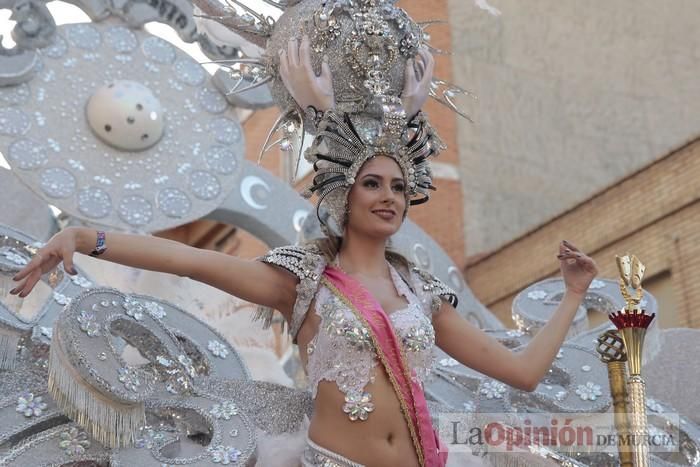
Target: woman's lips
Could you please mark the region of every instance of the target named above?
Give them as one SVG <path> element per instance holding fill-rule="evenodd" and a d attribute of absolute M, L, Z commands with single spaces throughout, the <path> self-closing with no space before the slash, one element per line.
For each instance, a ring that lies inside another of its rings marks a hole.
<path fill-rule="evenodd" d="M 395 211 L 389 210 L 374 210 L 372 212 L 381 218 L 385 220 L 392 220 L 396 215 Z"/>

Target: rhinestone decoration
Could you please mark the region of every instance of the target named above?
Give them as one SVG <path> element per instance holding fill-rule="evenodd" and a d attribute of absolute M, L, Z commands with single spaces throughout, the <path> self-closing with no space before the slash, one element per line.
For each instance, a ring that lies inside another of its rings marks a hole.
<path fill-rule="evenodd" d="M 205 155 L 205 160 L 209 168 L 220 174 L 228 175 L 233 173 L 237 165 L 236 154 L 229 148 L 222 146 L 213 146 L 208 149 Z"/>
<path fill-rule="evenodd" d="M 126 53 L 135 50 L 138 46 L 138 42 L 136 37 L 132 31 L 125 27 L 121 26 L 116 26 L 108 29 L 105 33 L 105 43 L 117 52 L 120 53 Z"/>
<path fill-rule="evenodd" d="M 578 386 L 575 392 L 579 396 L 581 400 L 588 401 L 595 401 L 598 397 L 602 395 L 601 386 L 590 381 L 583 385 L 578 385 Z"/>
<path fill-rule="evenodd" d="M 178 357 L 178 361 L 185 369 L 187 373 L 190 377 L 194 377 L 198 375 L 193 365 L 192 359 L 185 355 L 179 355 Z"/>
<path fill-rule="evenodd" d="M 53 328 L 43 326 L 39 326 L 41 334 L 49 339 L 52 339 L 53 332 Z"/>
<path fill-rule="evenodd" d="M 237 462 L 242 453 L 237 449 L 233 447 L 219 445 L 215 447 L 211 446 L 207 449 L 211 456 L 213 462 L 219 464 L 226 465 Z"/>
<path fill-rule="evenodd" d="M 529 292 L 528 291 L 527 297 L 532 300 L 542 300 L 547 297 L 547 293 L 545 291 L 541 290 L 534 290 Z"/>
<path fill-rule="evenodd" d="M 66 26 L 65 31 L 66 37 L 68 41 L 72 46 L 86 50 L 91 51 L 97 50 L 101 44 L 101 36 L 98 30 L 90 24 L 72 24 Z"/>
<path fill-rule="evenodd" d="M 161 64 L 170 64 L 174 62 L 176 57 L 176 53 L 172 45 L 166 41 L 158 37 L 150 37 L 142 41 L 142 49 L 143 53 L 148 59 Z"/>
<path fill-rule="evenodd" d="M 85 432 L 75 427 L 71 427 L 71 428 L 60 433 L 60 438 L 59 447 L 70 457 L 83 455 L 90 446 L 90 442 Z"/>
<path fill-rule="evenodd" d="M 372 350 L 373 346 L 370 334 L 367 328 L 354 321 L 349 321 L 341 308 L 337 308 L 328 304 L 323 304 L 321 313 L 326 321 L 326 330 L 329 334 L 333 334 L 339 336 L 343 336 L 356 350 Z"/>
<path fill-rule="evenodd" d="M 50 45 L 42 49 L 41 50 L 43 54 L 50 58 L 57 59 L 63 57 L 67 53 L 68 49 L 68 45 L 65 39 L 58 34 L 55 34 L 53 41 Z"/>
<path fill-rule="evenodd" d="M 40 177 L 40 186 L 45 194 L 53 198 L 64 198 L 73 194 L 76 189 L 76 179 L 70 172 L 64 169 L 55 167 L 42 170 Z"/>
<path fill-rule="evenodd" d="M 95 316 L 93 313 L 83 310 L 81 310 L 80 314 L 77 316 L 77 320 L 80 324 L 80 329 L 84 332 L 90 337 L 95 337 L 101 335 L 100 325 L 95 321 Z"/>
<path fill-rule="evenodd" d="M 122 305 L 124 309 L 126 314 L 132 318 L 137 321 L 141 321 L 143 318 L 143 314 L 146 310 L 144 304 L 138 300 L 129 297 L 124 301 Z"/>
<path fill-rule="evenodd" d="M 506 391 L 506 384 L 493 380 L 488 380 L 482 384 L 479 393 L 489 399 L 502 399 Z"/>
<path fill-rule="evenodd" d="M 24 266 L 28 264 L 28 259 L 23 255 L 19 253 L 13 248 L 8 248 L 6 249 L 0 249 L 0 253 L 4 258 L 18 266 Z"/>
<path fill-rule="evenodd" d="M 596 279 L 594 279 L 591 283 L 589 287 L 589 289 L 600 289 L 605 287 L 605 283 L 603 281 Z"/>
<path fill-rule="evenodd" d="M 459 365 L 459 362 L 453 358 L 449 357 L 451 358 L 446 358 L 440 359 L 439 364 L 442 366 L 447 367 L 451 367 Z"/>
<path fill-rule="evenodd" d="M 30 89 L 27 83 L 22 83 L 17 86 L 0 87 L 0 102 L 8 106 L 25 104 L 30 99 L 31 95 Z"/>
<path fill-rule="evenodd" d="M 242 130 L 239 123 L 227 117 L 217 117 L 207 124 L 207 133 L 212 134 L 217 142 L 223 144 L 234 144 L 240 140 Z"/>
<path fill-rule="evenodd" d="M 647 397 L 646 402 L 646 406 L 651 410 L 658 413 L 662 413 L 665 411 L 664 409 L 655 399 Z"/>
<path fill-rule="evenodd" d="M 150 222 L 153 215 L 151 204 L 147 199 L 139 195 L 131 195 L 123 198 L 118 207 L 118 212 L 121 219 L 133 226 L 141 226 Z"/>
<path fill-rule="evenodd" d="M 107 358 L 107 356 L 105 352 L 100 352 L 98 355 L 98 359 L 101 361 L 105 361 Z"/>
<path fill-rule="evenodd" d="M 153 447 L 158 446 L 164 441 L 165 437 L 163 433 L 155 430 L 151 427 L 147 426 L 140 428 L 138 436 L 135 441 L 135 447 L 140 449 L 144 448 L 148 449 L 152 449 Z"/>
<path fill-rule="evenodd" d="M 346 413 L 351 421 L 359 420 L 366 421 L 369 415 L 374 409 L 374 405 L 371 401 L 371 394 L 364 392 L 360 394 L 345 395 L 345 403 L 343 406 L 343 412 Z"/>
<path fill-rule="evenodd" d="M 416 352 L 422 352 L 432 347 L 435 342 L 435 336 L 433 326 L 415 326 L 410 328 L 406 334 L 402 338 L 402 342 L 409 351 Z"/>
<path fill-rule="evenodd" d="M 226 346 L 220 342 L 215 340 L 210 340 L 208 343 L 208 349 L 213 355 L 222 359 L 226 358 L 229 352 Z"/>
<path fill-rule="evenodd" d="M 43 401 L 41 396 L 34 396 L 34 394 L 30 392 L 26 392 L 17 398 L 16 412 L 22 413 L 26 417 L 28 418 L 36 416 L 37 417 L 41 415 L 43 411 L 47 408 L 47 404 Z"/>
<path fill-rule="evenodd" d="M 25 113 L 19 109 L 11 107 L 0 109 L 0 134 L 8 136 L 21 136 L 27 133 L 31 126 L 31 118 Z"/>
<path fill-rule="evenodd" d="M 71 300 L 70 298 L 65 295 L 62 294 L 57 292 L 53 292 L 53 297 L 54 301 L 60 305 L 64 306 L 70 304 Z"/>
<path fill-rule="evenodd" d="M 215 198 L 221 193 L 221 186 L 216 176 L 207 171 L 195 171 L 190 174 L 190 189 L 197 198 L 204 200 L 210 200 Z"/>
<path fill-rule="evenodd" d="M 123 383 L 124 387 L 129 390 L 137 393 L 141 383 L 135 371 L 125 367 L 118 369 L 118 380 Z"/>
<path fill-rule="evenodd" d="M 191 210 L 191 202 L 186 193 L 181 190 L 174 188 L 165 188 L 167 189 L 160 190 L 157 195 L 157 204 L 159 209 L 165 214 L 170 217 L 176 218 L 180 218 L 186 215 Z"/>
<path fill-rule="evenodd" d="M 591 371 L 591 367 L 588 365 L 583 365 L 581 368 L 582 371 L 585 372 L 589 372 Z"/>
<path fill-rule="evenodd" d="M 74 275 L 69 277 L 72 283 L 82 288 L 88 288 L 92 287 L 93 284 L 87 279 L 83 276 L 79 275 Z"/>
<path fill-rule="evenodd" d="M 101 188 L 89 186 L 80 190 L 78 193 L 78 209 L 85 215 L 92 218 L 102 218 L 108 215 L 112 208 L 111 198 L 107 192 Z"/>
<path fill-rule="evenodd" d="M 203 87 L 198 90 L 196 94 L 197 100 L 204 110 L 213 114 L 218 114 L 224 112 L 228 106 L 228 103 L 222 94 L 215 90 L 207 87 Z"/>
<path fill-rule="evenodd" d="M 196 62 L 189 58 L 179 58 L 174 65 L 175 78 L 179 81 L 190 86 L 199 86 L 206 80 L 206 71 Z"/>
<path fill-rule="evenodd" d="M 476 410 L 476 406 L 474 402 L 473 401 L 463 402 L 463 410 L 470 413 L 475 411 Z"/>
<path fill-rule="evenodd" d="M 163 319 L 167 314 L 162 305 L 156 302 L 151 301 L 147 301 L 142 303 L 144 307 L 148 312 L 152 316 L 157 319 Z"/>
<path fill-rule="evenodd" d="M 17 164 L 17 167 L 24 170 L 28 170 L 35 169 L 47 163 L 48 157 L 46 148 L 41 144 L 33 140 L 27 139 L 18 139 L 9 146 L 8 155 L 9 159 Z"/>
<path fill-rule="evenodd" d="M 218 403 L 214 405 L 209 412 L 212 415 L 217 419 L 230 420 L 234 415 L 238 415 L 239 411 L 238 406 L 234 403 L 230 401 L 223 401 L 225 402 Z"/>

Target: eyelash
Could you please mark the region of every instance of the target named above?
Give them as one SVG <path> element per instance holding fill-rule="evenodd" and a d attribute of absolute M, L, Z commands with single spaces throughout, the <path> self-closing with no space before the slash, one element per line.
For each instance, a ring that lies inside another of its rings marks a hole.
<path fill-rule="evenodd" d="M 370 188 L 378 188 L 379 186 L 378 182 L 375 180 L 366 180 L 368 181 L 364 182 L 363 186 Z M 405 188 L 404 184 L 397 184 L 392 187 L 395 191 L 402 192 L 406 189 Z"/>

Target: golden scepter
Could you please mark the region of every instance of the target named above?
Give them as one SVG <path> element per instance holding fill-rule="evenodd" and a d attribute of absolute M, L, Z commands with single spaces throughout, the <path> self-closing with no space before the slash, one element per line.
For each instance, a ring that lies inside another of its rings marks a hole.
<path fill-rule="evenodd" d="M 626 380 L 626 366 L 627 358 L 622 339 L 618 331 L 610 329 L 606 331 L 597 338 L 598 343 L 597 350 L 601 360 L 607 365 L 610 389 L 613 402 L 614 416 L 614 423 L 619 438 L 628 439 L 630 434 L 629 429 L 629 422 L 627 416 L 628 410 Z M 634 467 L 632 450 L 625 447 L 620 442 L 618 449 L 620 467 Z"/>
<path fill-rule="evenodd" d="M 647 433 L 647 422 L 645 402 L 645 384 L 641 374 L 643 344 L 647 329 L 655 316 L 647 314 L 640 305 L 643 294 L 641 284 L 644 273 L 645 267 L 637 257 L 628 255 L 621 257 L 615 257 L 620 275 L 620 290 L 626 302 L 625 307 L 621 310 L 610 314 L 609 318 L 617 328 L 622 336 L 627 356 L 629 373 L 628 384 L 630 400 L 630 407 L 631 443 L 634 447 L 634 462 L 636 467 L 649 467 L 649 453 L 646 441 Z M 630 294 L 629 287 L 634 288 L 634 294 Z"/>

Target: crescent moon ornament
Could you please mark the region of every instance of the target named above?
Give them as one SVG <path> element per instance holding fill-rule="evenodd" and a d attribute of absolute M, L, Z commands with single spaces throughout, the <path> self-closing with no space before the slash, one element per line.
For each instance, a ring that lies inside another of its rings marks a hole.
<path fill-rule="evenodd" d="M 309 211 L 305 210 L 297 210 L 293 215 L 293 224 L 295 231 L 300 232 L 302 228 L 304 221 L 308 215 Z"/>
<path fill-rule="evenodd" d="M 262 179 L 256 176 L 248 176 L 243 179 L 241 183 L 241 195 L 247 204 L 255 209 L 262 210 L 267 209 L 268 205 L 267 204 L 263 204 L 256 200 L 253 195 L 253 188 L 260 185 L 268 195 L 271 191 L 270 186 Z"/>

